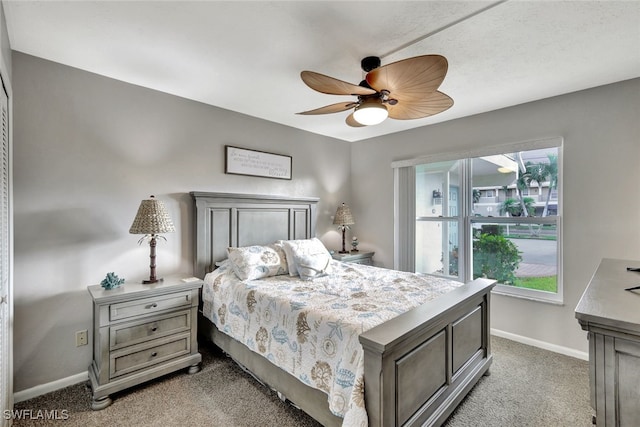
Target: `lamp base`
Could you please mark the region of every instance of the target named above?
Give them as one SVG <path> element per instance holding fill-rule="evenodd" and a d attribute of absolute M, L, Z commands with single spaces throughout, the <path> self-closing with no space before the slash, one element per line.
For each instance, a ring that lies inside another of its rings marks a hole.
<path fill-rule="evenodd" d="M 142 284 L 152 284 L 157 283 L 162 281 L 162 278 L 156 278 L 156 249 L 157 243 L 156 236 L 152 234 L 149 242 L 150 248 L 150 276 L 148 280 L 143 280 Z"/>
<path fill-rule="evenodd" d="M 347 254 L 350 252 L 346 250 L 345 239 L 345 232 L 346 228 L 344 225 L 342 228 L 342 247 L 340 251 L 338 253 L 343 254 Z"/>

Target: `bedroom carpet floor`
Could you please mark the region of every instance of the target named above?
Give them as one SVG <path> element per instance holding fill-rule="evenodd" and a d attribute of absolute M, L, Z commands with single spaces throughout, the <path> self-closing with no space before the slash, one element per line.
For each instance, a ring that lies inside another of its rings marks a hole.
<path fill-rule="evenodd" d="M 57 411 L 67 410 L 68 420 L 46 421 L 40 419 L 14 420 L 13 426 L 39 426 L 46 425 L 75 426 L 184 426 L 240 427 L 267 426 L 289 427 L 318 426 L 316 422 L 299 410 L 280 401 L 275 394 L 261 385 L 212 346 L 202 344 L 203 368 L 198 374 L 190 375 L 179 372 L 114 395 L 114 404 L 101 411 L 91 411 L 90 406 L 90 392 L 85 382 L 14 405 L 15 410 L 31 410 L 35 417 L 38 410 Z M 448 427 L 475 426 L 498 427 L 590 427 L 592 411 L 589 404 L 588 362 L 561 355 L 496 337 L 492 337 L 493 363 L 490 376 L 484 376 L 444 425 Z"/>

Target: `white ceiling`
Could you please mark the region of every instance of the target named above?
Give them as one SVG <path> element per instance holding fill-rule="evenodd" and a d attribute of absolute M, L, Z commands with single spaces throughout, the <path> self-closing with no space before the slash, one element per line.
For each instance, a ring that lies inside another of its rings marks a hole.
<path fill-rule="evenodd" d="M 3 0 L 11 49 L 117 79 L 311 132 L 349 141 L 356 141 L 636 77 L 640 77 L 640 1 L 387 1 L 195 1 L 59 1 Z M 380 125 L 363 128 L 349 128 L 344 122 L 348 112 L 319 116 L 301 116 L 294 113 L 350 99 L 313 92 L 299 78 L 300 71 L 307 69 L 357 84 L 363 78 L 359 60 L 368 55 L 382 56 L 382 64 L 422 54 L 442 54 L 449 60 L 449 71 L 440 89 L 456 102 L 450 110 L 426 119 L 403 121 L 389 119 Z"/>

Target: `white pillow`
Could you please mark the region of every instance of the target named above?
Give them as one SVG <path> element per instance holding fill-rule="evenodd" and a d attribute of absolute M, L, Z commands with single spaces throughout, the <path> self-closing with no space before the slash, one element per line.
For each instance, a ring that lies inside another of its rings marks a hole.
<path fill-rule="evenodd" d="M 274 249 L 278 254 L 280 258 L 280 263 L 281 271 L 277 274 L 288 274 L 289 272 L 288 267 L 288 263 L 284 246 L 282 242 L 276 242 L 266 246 Z"/>
<path fill-rule="evenodd" d="M 310 280 L 314 278 L 327 275 L 331 270 L 331 257 L 328 253 L 324 252 L 322 253 L 299 255 L 294 255 L 294 257 L 299 275 L 304 280 Z"/>
<path fill-rule="evenodd" d="M 226 248 L 235 274 L 242 280 L 252 280 L 282 274 L 286 274 L 288 271 L 285 256 L 283 250 L 273 245 L 263 246 L 256 245 L 237 248 L 232 247 Z"/>
<path fill-rule="evenodd" d="M 320 240 L 314 237 L 310 239 L 294 240 L 282 241 L 285 252 L 290 276 L 300 275 L 300 268 L 301 264 L 305 270 L 303 274 L 306 278 L 314 277 L 318 274 L 312 274 L 312 271 L 318 270 L 324 273 L 328 272 L 328 267 L 331 256 Z M 302 261 L 300 266 L 298 259 Z"/>
<path fill-rule="evenodd" d="M 288 245 L 285 245 L 286 240 L 279 240 L 274 243 L 277 245 L 281 245 L 285 253 L 285 257 L 286 259 L 288 272 L 290 276 L 294 276 L 298 275 L 297 269 L 296 267 L 294 258 L 290 248 Z"/>

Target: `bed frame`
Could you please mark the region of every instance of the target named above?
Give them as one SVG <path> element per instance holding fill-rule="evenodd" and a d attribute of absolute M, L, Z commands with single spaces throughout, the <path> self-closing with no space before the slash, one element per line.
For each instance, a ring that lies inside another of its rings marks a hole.
<path fill-rule="evenodd" d="M 492 361 L 489 332 L 490 293 L 495 281 L 478 279 L 453 291 L 386 322 L 362 334 L 359 338 L 364 350 L 365 403 L 370 426 L 438 426 L 445 421 L 483 374 L 487 374 Z M 194 275 L 201 277 L 215 268 L 215 262 L 226 258 L 226 247 L 270 243 L 279 239 L 303 239 L 315 236 L 316 198 L 295 198 L 240 194 L 192 192 L 196 215 L 195 236 Z M 261 381 L 276 390 L 281 398 L 286 398 L 325 426 L 340 426 L 343 420 L 329 412 L 326 394 L 307 386 L 266 359 L 218 330 L 208 319 L 201 315 L 199 329 L 209 339 Z"/>

